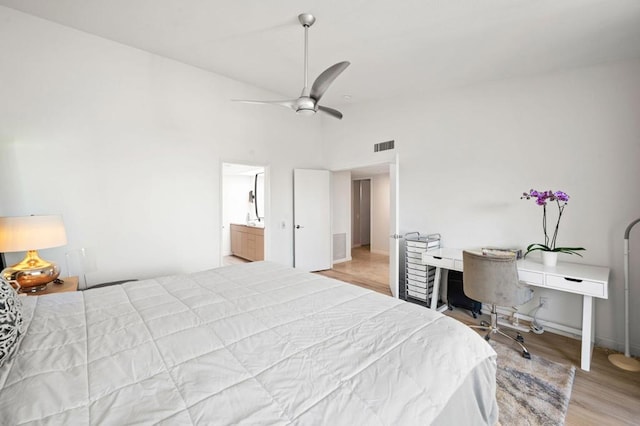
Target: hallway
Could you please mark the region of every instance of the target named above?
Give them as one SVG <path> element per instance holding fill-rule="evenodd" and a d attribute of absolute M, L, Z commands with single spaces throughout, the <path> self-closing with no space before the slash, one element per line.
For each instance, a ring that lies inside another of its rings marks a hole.
<path fill-rule="evenodd" d="M 333 265 L 333 269 L 319 272 L 318 273 L 325 276 L 347 282 L 391 296 L 389 285 L 389 256 L 381 254 L 371 253 L 369 246 L 360 246 L 352 249 L 352 260 L 347 262 L 339 263 Z"/>

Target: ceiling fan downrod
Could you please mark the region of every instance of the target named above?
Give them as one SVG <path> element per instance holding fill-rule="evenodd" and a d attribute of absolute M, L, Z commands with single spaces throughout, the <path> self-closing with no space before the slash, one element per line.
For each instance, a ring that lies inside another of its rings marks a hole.
<path fill-rule="evenodd" d="M 305 33 L 304 48 L 304 84 L 302 94 L 302 96 L 308 96 L 309 91 L 308 86 L 308 30 L 315 22 L 315 18 L 312 14 L 306 13 L 298 15 L 298 19 L 300 23 L 304 28 Z"/>

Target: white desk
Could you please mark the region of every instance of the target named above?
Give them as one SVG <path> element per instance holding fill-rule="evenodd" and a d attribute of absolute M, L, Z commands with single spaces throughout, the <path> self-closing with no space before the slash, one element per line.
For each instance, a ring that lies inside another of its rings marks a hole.
<path fill-rule="evenodd" d="M 557 267 L 547 267 L 538 262 L 530 260 L 521 260 L 517 261 L 519 279 L 533 286 L 583 295 L 581 362 L 581 368 L 589 372 L 594 336 L 594 324 L 595 318 L 593 297 L 608 299 L 608 286 L 609 268 L 597 266 L 563 262 L 558 262 Z M 422 264 L 436 267 L 431 308 L 436 310 L 441 278 L 441 268 L 463 271 L 462 250 L 458 249 L 442 248 L 443 249 L 428 250 L 422 254 Z"/>

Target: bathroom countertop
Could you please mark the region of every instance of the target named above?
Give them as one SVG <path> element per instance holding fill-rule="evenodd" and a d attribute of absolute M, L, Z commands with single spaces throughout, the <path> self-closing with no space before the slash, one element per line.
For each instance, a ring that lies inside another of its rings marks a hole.
<path fill-rule="evenodd" d="M 252 222 L 248 223 L 231 223 L 234 225 L 245 226 L 254 228 L 260 228 L 264 229 L 264 222 Z"/>

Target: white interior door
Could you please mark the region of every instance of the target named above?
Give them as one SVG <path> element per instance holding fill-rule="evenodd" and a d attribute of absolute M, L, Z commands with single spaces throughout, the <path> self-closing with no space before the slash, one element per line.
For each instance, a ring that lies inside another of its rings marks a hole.
<path fill-rule="evenodd" d="M 332 265 L 331 258 L 331 205 L 330 201 L 331 191 L 330 171 L 324 170 L 294 169 L 294 267 L 307 271 L 314 271 L 330 269 Z"/>
<path fill-rule="evenodd" d="M 390 228 L 389 267 L 389 285 L 393 297 L 399 298 L 399 246 L 400 242 L 399 229 L 399 181 L 398 160 L 396 156 L 395 162 L 390 164 L 389 173 L 390 199 L 389 224 Z"/>

